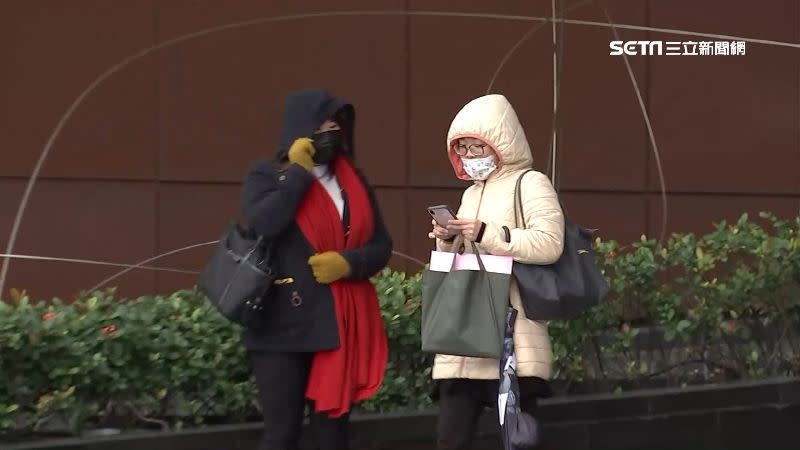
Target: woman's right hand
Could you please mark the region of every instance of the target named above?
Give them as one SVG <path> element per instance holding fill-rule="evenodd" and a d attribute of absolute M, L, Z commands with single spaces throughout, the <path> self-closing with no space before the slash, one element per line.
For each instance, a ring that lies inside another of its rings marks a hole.
<path fill-rule="evenodd" d="M 313 141 L 309 138 L 298 138 L 292 144 L 288 152 L 288 158 L 291 163 L 297 164 L 303 167 L 308 171 L 312 171 L 314 166 L 313 157 L 315 150 L 313 146 Z"/>
<path fill-rule="evenodd" d="M 448 240 L 451 236 L 451 232 L 447 229 L 441 226 L 434 220 L 431 221 L 433 226 L 432 231 L 427 235 L 431 239 L 435 239 Z"/>

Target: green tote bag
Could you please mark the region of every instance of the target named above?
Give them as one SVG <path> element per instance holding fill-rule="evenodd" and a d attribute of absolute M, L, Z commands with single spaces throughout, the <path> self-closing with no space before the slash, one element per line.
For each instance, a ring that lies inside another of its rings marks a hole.
<path fill-rule="evenodd" d="M 499 359 L 502 355 L 506 312 L 509 302 L 512 258 L 479 254 L 476 245 L 472 242 L 473 254 L 462 254 L 433 251 L 430 265 L 423 273 L 422 306 L 422 351 L 440 354 Z"/>

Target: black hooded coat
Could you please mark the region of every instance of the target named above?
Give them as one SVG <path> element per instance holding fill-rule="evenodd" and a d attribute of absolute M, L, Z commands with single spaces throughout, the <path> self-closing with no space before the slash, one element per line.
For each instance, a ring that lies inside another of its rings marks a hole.
<path fill-rule="evenodd" d="M 244 330 L 243 341 L 246 348 L 252 351 L 291 352 L 314 352 L 333 349 L 340 346 L 332 292 L 329 286 L 317 282 L 307 261 L 315 253 L 295 221 L 295 214 L 308 189 L 315 180 L 315 176 L 299 165 L 289 163 L 287 153 L 292 143 L 299 137 L 311 137 L 326 119 L 335 118 L 343 129 L 349 158 L 353 156 L 353 136 L 355 117 L 352 105 L 321 90 L 307 90 L 291 94 L 287 100 L 284 115 L 284 127 L 277 153 L 273 161 L 258 161 L 249 169 L 242 187 L 241 198 L 243 213 L 252 229 L 274 245 L 272 256 L 279 279 L 292 278 L 292 282 L 276 285 L 265 304 L 266 325 L 258 330 Z M 373 191 L 363 175 L 358 173 L 370 197 L 374 218 L 374 232 L 372 237 L 363 247 L 341 252 L 352 268 L 348 279 L 356 280 L 368 279 L 384 268 L 391 256 L 393 243 L 386 229 Z M 345 204 L 343 222 L 345 231 L 350 226 L 347 197 L 344 191 Z"/>

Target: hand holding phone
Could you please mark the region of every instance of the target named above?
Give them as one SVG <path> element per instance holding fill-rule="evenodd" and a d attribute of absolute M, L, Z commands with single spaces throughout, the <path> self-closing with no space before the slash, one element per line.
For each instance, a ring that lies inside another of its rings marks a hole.
<path fill-rule="evenodd" d="M 434 206 L 428 207 L 428 212 L 433 218 L 432 222 L 433 228 L 431 233 L 428 234 L 430 238 L 448 239 L 457 234 L 447 228 L 449 220 L 456 220 L 456 215 L 447 205 L 439 205 Z"/>

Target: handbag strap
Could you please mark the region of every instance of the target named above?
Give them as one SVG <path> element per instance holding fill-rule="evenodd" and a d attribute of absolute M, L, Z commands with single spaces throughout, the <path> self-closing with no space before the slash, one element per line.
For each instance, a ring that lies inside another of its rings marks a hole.
<path fill-rule="evenodd" d="M 267 241 L 262 234 L 256 234 L 256 241 L 241 260 L 248 261 L 258 267 L 270 276 L 274 275 L 273 265 L 272 262 L 273 254 L 277 245 L 277 239 Z M 259 261 L 251 261 L 252 256 L 260 249 L 264 250 Z M 255 234 L 253 228 L 247 229 Z"/>
<path fill-rule="evenodd" d="M 524 176 L 528 173 L 534 171 L 534 169 L 526 169 L 518 178 L 516 182 L 514 196 L 514 203 L 515 225 L 520 229 L 520 220 L 522 230 L 527 228 L 522 199 L 521 184 Z M 558 201 L 564 215 L 566 216 L 566 211 L 559 196 Z"/>
<path fill-rule="evenodd" d="M 488 291 L 489 309 L 491 317 L 492 323 L 495 324 L 495 331 L 499 334 L 501 330 L 497 328 L 497 317 L 496 313 L 494 309 L 494 293 L 493 289 L 491 285 L 491 279 L 487 276 L 485 279 L 488 286 Z M 470 241 L 473 251 L 475 255 L 481 272 L 487 273 L 485 266 L 482 260 L 477 246 L 475 242 Z"/>
<path fill-rule="evenodd" d="M 521 221 L 522 229 L 526 229 L 527 228 L 523 206 L 522 199 L 521 188 L 521 184 L 524 176 L 530 172 L 534 169 L 527 169 L 519 176 L 516 182 L 514 196 L 514 204 L 515 224 L 519 229 L 520 225 L 520 217 Z"/>
<path fill-rule="evenodd" d="M 453 252 L 452 253 L 454 254 L 450 269 L 451 273 L 452 272 L 454 267 L 455 267 L 456 258 L 459 253 L 459 249 L 460 247 L 463 243 L 463 236 L 459 233 L 454 239 L 452 245 Z"/>
<path fill-rule="evenodd" d="M 454 255 L 453 260 L 451 264 L 450 271 L 452 271 L 455 266 L 455 262 L 457 257 L 459 253 L 458 250 L 463 243 L 464 243 L 464 239 L 462 235 L 458 235 L 455 239 L 453 243 Z M 486 272 L 485 266 L 480 256 L 479 251 L 475 242 L 470 241 L 471 246 L 476 257 L 481 272 Z"/>
<path fill-rule="evenodd" d="M 489 302 L 489 307 L 492 323 L 494 323 L 495 331 L 499 333 L 501 330 L 497 328 L 497 316 L 494 307 L 494 293 L 491 285 L 491 281 L 489 277 L 486 277 L 486 281 L 489 287 L 489 294 L 488 298 Z M 463 243 L 464 239 L 462 235 L 456 237 L 453 243 L 453 248 L 455 249 L 453 259 L 450 270 L 451 272 L 455 266 L 455 261 L 459 254 L 458 250 Z M 487 271 L 480 255 L 479 250 L 475 242 L 470 241 L 470 243 L 479 266 L 480 271 L 487 274 Z"/>

